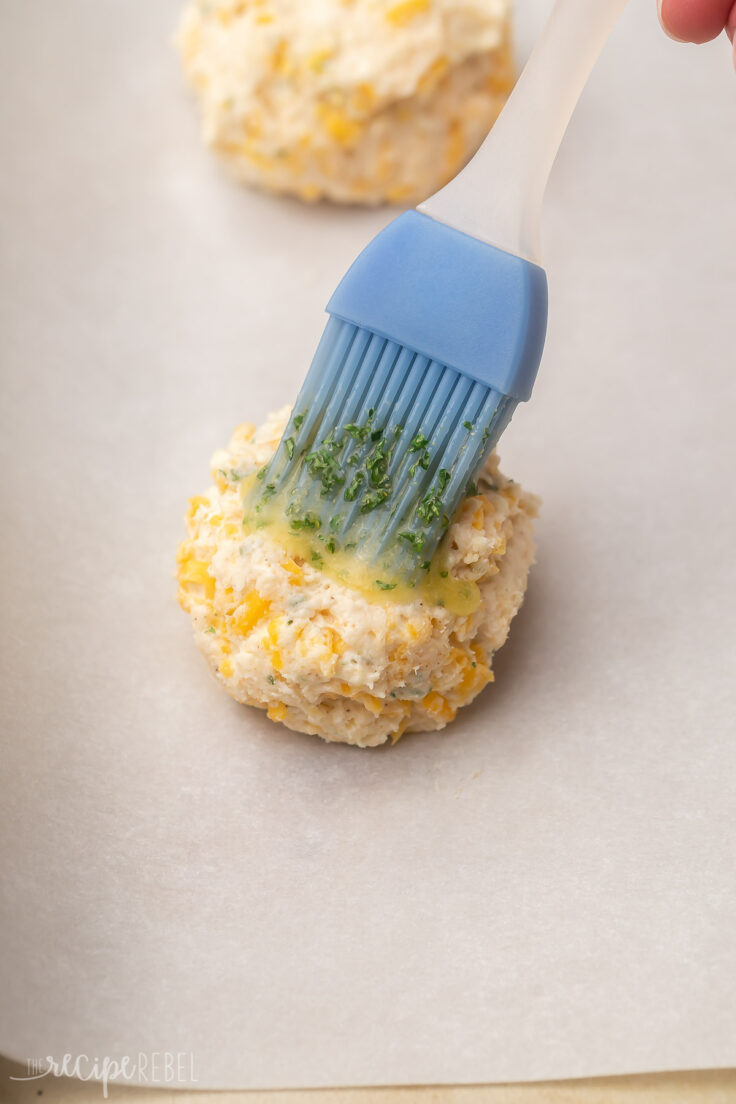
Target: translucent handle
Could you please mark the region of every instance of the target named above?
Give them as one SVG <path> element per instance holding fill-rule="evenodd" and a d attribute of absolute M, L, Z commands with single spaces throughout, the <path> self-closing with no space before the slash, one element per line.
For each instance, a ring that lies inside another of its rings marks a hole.
<path fill-rule="evenodd" d="M 627 0 L 557 0 L 545 27 L 499 119 L 473 159 L 457 177 L 418 208 L 422 212 L 446 224 L 534 262 L 539 262 L 539 228 L 542 202 L 547 181 L 558 150 L 576 104 L 595 63 Z"/>

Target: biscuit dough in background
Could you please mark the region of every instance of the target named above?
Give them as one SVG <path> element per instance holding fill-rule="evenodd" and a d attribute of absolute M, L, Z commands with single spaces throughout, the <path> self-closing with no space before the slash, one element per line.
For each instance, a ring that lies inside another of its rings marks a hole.
<path fill-rule="evenodd" d="M 197 644 L 217 677 L 236 700 L 268 710 L 268 717 L 300 732 L 320 735 L 327 740 L 372 747 L 408 733 L 441 729 L 492 680 L 492 655 L 505 642 L 511 621 L 521 605 L 534 553 L 532 530 L 537 500 L 499 472 L 497 458 L 492 456 L 478 481 L 478 493 L 463 500 L 446 537 L 449 579 L 474 582 L 480 597 L 473 612 L 453 612 L 420 593 L 410 602 L 368 596 L 291 554 L 265 529 L 244 534 L 242 486 L 274 453 L 291 413 L 288 407 L 272 415 L 260 429 L 247 423 L 236 430 L 228 448 L 215 454 L 211 465 L 215 483 L 206 494 L 192 498 L 188 516 L 188 538 L 178 550 L 179 601 L 191 617 Z"/>
<path fill-rule="evenodd" d="M 324 198 L 344 203 L 420 202 L 453 177 L 479 146 L 501 110 L 514 81 L 509 0 L 292 0 L 189 0 L 177 36 L 185 73 L 199 100 L 205 142 L 224 158 L 233 174 L 244 182 L 309 200 Z"/>

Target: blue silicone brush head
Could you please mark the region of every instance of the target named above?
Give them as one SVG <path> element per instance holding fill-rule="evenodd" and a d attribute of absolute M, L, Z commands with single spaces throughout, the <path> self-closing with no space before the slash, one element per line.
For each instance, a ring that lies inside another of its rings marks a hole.
<path fill-rule="evenodd" d="M 359 256 L 327 305 L 330 318 L 277 451 L 246 497 L 246 517 L 256 526 L 282 521 L 293 535 L 309 536 L 317 564 L 346 552 L 364 563 L 377 588 L 393 589 L 399 584 L 416 585 L 426 571 L 463 497 L 475 493 L 474 481 L 511 417 L 518 402 L 529 398 L 541 356 L 547 319 L 547 284 L 542 268 L 412 210 L 395 219 Z"/>

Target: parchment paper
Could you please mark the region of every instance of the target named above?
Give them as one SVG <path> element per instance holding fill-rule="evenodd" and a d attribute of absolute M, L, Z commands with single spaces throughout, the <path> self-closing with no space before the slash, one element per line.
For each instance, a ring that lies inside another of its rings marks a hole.
<path fill-rule="evenodd" d="M 3 889 L 0 1049 L 12 1056 L 192 1051 L 200 1088 L 536 1079 L 736 1063 L 735 720 L 736 716 L 735 471 L 736 91 L 725 41 L 689 52 L 660 35 L 652 3 L 631 4 L 585 94 L 554 175 L 546 208 L 545 251 L 551 289 L 551 329 L 537 390 L 503 439 L 504 469 L 544 496 L 537 569 L 510 641 L 496 661 L 497 683 L 445 733 L 404 739 L 394 750 L 360 752 L 292 734 L 228 700 L 209 676 L 174 600 L 173 559 L 187 496 L 208 485 L 208 458 L 241 419 L 256 420 L 294 395 L 323 324 L 322 308 L 343 270 L 391 213 L 306 207 L 238 189 L 199 144 L 197 122 L 168 43 L 178 4 L 127 0 L 4 1 L 0 4 L 2 288 Z M 546 4 L 523 9 L 526 42 Z"/>

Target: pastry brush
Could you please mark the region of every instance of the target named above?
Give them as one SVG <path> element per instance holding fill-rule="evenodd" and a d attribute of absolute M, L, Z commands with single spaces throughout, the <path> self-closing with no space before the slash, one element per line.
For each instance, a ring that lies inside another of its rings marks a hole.
<path fill-rule="evenodd" d="M 420 206 L 397 217 L 360 253 L 326 306 L 330 317 L 278 448 L 246 496 L 246 517 L 261 525 L 277 522 L 310 541 L 318 564 L 342 551 L 360 560 L 382 589 L 418 582 L 427 570 L 461 500 L 476 491 L 473 483 L 519 403 L 530 398 L 543 348 L 547 321 L 547 280 L 539 261 L 539 226 L 544 189 L 564 132 L 595 61 L 627 0 L 557 0 L 540 38 L 490 135 L 460 174 Z"/>

